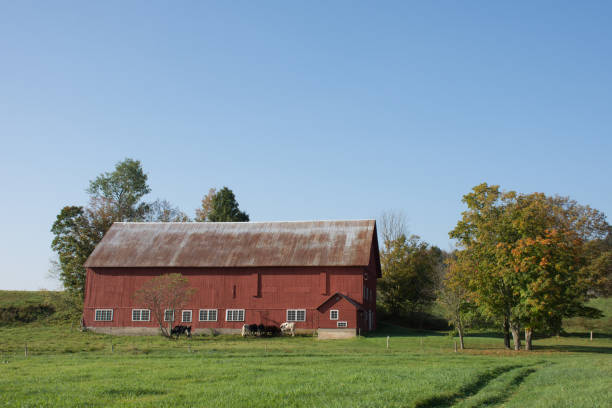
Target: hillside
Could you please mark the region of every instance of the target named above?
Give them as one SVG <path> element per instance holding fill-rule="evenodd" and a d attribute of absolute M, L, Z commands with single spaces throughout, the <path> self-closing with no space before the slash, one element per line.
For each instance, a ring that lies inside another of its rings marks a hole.
<path fill-rule="evenodd" d="M 11 324 L 28 323 L 39 320 L 62 321 L 78 318 L 78 305 L 71 299 L 62 292 L 54 291 L 16 291 L 0 290 L 0 324 Z"/>

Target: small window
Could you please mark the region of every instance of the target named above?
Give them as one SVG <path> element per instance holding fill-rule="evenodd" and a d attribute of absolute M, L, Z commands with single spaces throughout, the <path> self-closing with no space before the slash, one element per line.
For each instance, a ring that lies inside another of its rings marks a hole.
<path fill-rule="evenodd" d="M 227 309 L 226 312 L 226 321 L 244 321 L 244 309 Z"/>
<path fill-rule="evenodd" d="M 96 309 L 95 312 L 95 321 L 112 321 L 113 319 L 113 309 Z"/>
<path fill-rule="evenodd" d="M 339 318 L 339 311 L 337 310 L 330 310 L 330 320 L 338 320 Z"/>
<path fill-rule="evenodd" d="M 337 323 L 337 327 L 340 328 L 346 328 L 347 326 L 347 322 L 345 321 L 338 321 Z"/>
<path fill-rule="evenodd" d="M 287 321 L 290 322 L 301 322 L 306 321 L 306 310 L 304 309 L 288 309 L 287 312 Z"/>
<path fill-rule="evenodd" d="M 164 313 L 164 321 L 169 322 L 174 322 L 174 310 L 166 309 Z"/>
<path fill-rule="evenodd" d="M 149 321 L 150 319 L 150 311 L 147 309 L 132 309 L 132 321 Z"/>
<path fill-rule="evenodd" d="M 192 311 L 190 310 L 183 310 L 182 313 L 182 322 L 191 322 L 192 320 Z"/>
<path fill-rule="evenodd" d="M 217 309 L 200 309 L 199 314 L 199 321 L 217 321 Z"/>

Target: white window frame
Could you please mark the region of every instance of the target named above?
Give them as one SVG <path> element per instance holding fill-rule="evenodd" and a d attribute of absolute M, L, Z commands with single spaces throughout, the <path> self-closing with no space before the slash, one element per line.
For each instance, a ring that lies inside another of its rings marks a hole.
<path fill-rule="evenodd" d="M 150 321 L 150 310 L 148 309 L 132 309 L 132 321 L 144 321 L 146 322 Z M 146 312 L 147 316 L 147 318 L 146 320 L 142 318 L 143 312 Z M 134 312 L 138 312 L 138 317 L 136 320 L 134 317 Z"/>
<path fill-rule="evenodd" d="M 339 310 L 335 309 L 331 310 L 330 311 L 329 319 L 332 320 L 338 320 L 339 318 Z M 335 317 L 333 316 L 334 314 L 335 311 Z"/>
<path fill-rule="evenodd" d="M 245 318 L 245 309 L 226 309 L 226 321 L 229 322 L 243 322 Z M 238 314 L 235 317 L 234 314 Z"/>
<path fill-rule="evenodd" d="M 289 322 L 305 322 L 306 320 L 306 309 L 287 309 L 286 314 L 286 321 Z M 303 312 L 303 319 L 298 319 L 298 314 L 299 312 Z M 290 319 L 290 313 L 295 313 L 295 319 Z"/>
<path fill-rule="evenodd" d="M 203 322 L 204 321 L 215 321 L 215 323 L 218 319 L 218 309 L 200 309 L 199 312 L 199 321 Z M 214 312 L 214 317 L 216 318 L 212 319 L 210 318 L 211 312 Z M 206 318 L 204 319 L 202 318 L 203 316 L 203 311 Z"/>
<path fill-rule="evenodd" d="M 165 309 L 164 312 L 164 321 L 167 322 L 174 322 L 175 320 L 175 311 L 171 309 Z M 167 317 L 168 312 L 172 312 L 172 317 L 173 318 L 169 319 Z"/>
<path fill-rule="evenodd" d="M 348 327 L 348 323 L 345 321 L 337 321 L 337 327 L 340 328 L 346 328 Z"/>
<path fill-rule="evenodd" d="M 181 313 L 181 322 L 190 323 L 193 321 L 193 315 L 192 310 L 182 310 Z M 189 320 L 185 320 L 185 314 L 188 313 L 189 315 Z"/>
<path fill-rule="evenodd" d="M 113 321 L 113 309 L 95 309 L 94 316 L 94 321 Z M 107 313 L 110 312 L 110 319 L 105 319 L 103 318 L 105 313 Z M 100 319 L 98 319 L 98 312 L 100 312 Z"/>

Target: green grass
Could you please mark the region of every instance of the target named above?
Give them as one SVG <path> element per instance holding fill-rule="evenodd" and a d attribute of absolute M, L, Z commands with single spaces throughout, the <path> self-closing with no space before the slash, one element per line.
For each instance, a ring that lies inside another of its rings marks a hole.
<path fill-rule="evenodd" d="M 499 333 L 473 332 L 466 339 L 467 351 L 454 353 L 455 339 L 442 332 L 410 330 L 389 324 L 373 335 L 356 339 L 320 341 L 313 337 L 301 336 L 293 338 L 242 338 L 235 336 L 195 336 L 191 339 L 169 340 L 159 337 L 119 337 L 79 331 L 67 321 L 50 316 L 28 324 L 6 324 L 0 327 L 0 407 L 336 407 L 481 407 L 485 406 L 524 407 L 612 407 L 610 380 L 612 376 L 612 333 L 605 318 L 599 322 L 594 341 L 589 341 L 582 321 L 568 320 L 565 325 L 568 335 L 534 340 L 534 352 L 514 352 L 503 349 Z M 0 291 L 0 307 L 36 305 L 59 299 L 46 292 Z M 604 311 L 608 319 L 612 314 L 612 299 L 595 299 L 591 305 Z M 385 346 L 390 335 L 390 348 Z"/>
<path fill-rule="evenodd" d="M 0 308 L 7 307 L 21 307 L 44 304 L 48 301 L 49 296 L 49 291 L 18 291 L 0 290 Z"/>
<path fill-rule="evenodd" d="M 612 405 L 612 396 L 609 384 L 612 377 L 612 338 L 597 338 L 592 342 L 585 338 L 569 337 L 536 339 L 534 353 L 504 351 L 500 337 L 483 333 L 467 338 L 465 352 L 454 353 L 454 339 L 443 333 L 408 330 L 393 326 L 386 326 L 374 336 L 345 340 L 320 341 L 312 337 L 243 339 L 235 336 L 195 336 L 191 339 L 169 340 L 158 337 L 120 337 L 80 332 L 67 325 L 52 326 L 38 323 L 0 328 L 0 406 L 15 407 L 273 407 L 413 407 L 458 406 L 608 407 Z M 386 335 L 390 335 L 390 349 L 386 348 Z M 27 342 L 29 357 L 23 354 Z"/>
<path fill-rule="evenodd" d="M 588 306 L 596 308 L 603 312 L 604 316 L 599 319 L 595 319 L 573 318 L 564 320 L 564 329 L 569 332 L 584 332 L 591 329 L 598 333 L 602 333 L 612 335 L 612 297 L 608 298 L 598 298 L 590 300 L 587 304 Z"/>

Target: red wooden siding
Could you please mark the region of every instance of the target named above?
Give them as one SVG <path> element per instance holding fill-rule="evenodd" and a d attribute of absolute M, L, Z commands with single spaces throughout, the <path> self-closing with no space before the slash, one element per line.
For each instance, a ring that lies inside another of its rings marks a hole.
<path fill-rule="evenodd" d="M 296 322 L 296 329 L 316 329 L 320 323 L 317 308 L 332 294 L 338 292 L 350 297 L 359 303 L 363 302 L 363 282 L 375 287 L 376 271 L 368 271 L 368 280 L 364 281 L 364 273 L 371 268 L 357 267 L 254 267 L 250 268 L 88 268 L 84 313 L 85 324 L 89 326 L 134 327 L 156 327 L 153 317 L 151 322 L 132 322 L 131 309 L 144 307 L 134 301 L 133 295 L 147 280 L 164 273 L 182 273 L 196 291 L 186 308 L 193 311 L 191 326 L 195 328 L 241 328 L 243 324 L 260 323 L 278 325 L 286 320 L 286 309 L 306 309 L 306 322 Z M 225 309 L 245 309 L 245 322 L 225 322 Z M 199 309 L 218 309 L 218 322 L 198 322 Z M 94 322 L 95 309 L 112 308 L 114 313 L 112 322 Z M 349 322 L 348 328 L 358 328 L 357 313 L 353 307 L 353 317 L 341 320 Z M 181 321 L 181 312 L 175 311 L 175 325 Z"/>

